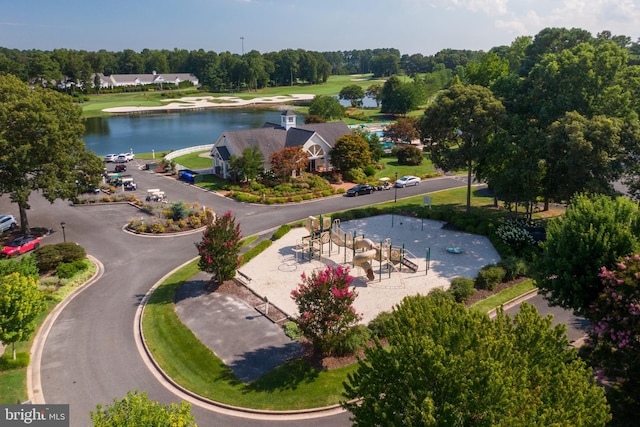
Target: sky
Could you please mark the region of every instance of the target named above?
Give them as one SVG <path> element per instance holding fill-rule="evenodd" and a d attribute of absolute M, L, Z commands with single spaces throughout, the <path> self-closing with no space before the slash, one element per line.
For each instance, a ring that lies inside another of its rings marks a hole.
<path fill-rule="evenodd" d="M 262 53 L 291 49 L 325 52 L 383 48 L 396 48 L 403 54 L 432 55 L 445 48 L 489 51 L 492 47 L 511 44 L 518 36 L 533 36 L 546 27 L 581 28 L 595 34 L 607 30 L 613 35 L 626 35 L 636 42 L 640 37 L 640 1 L 636 0 L 323 0 L 319 1 L 301 0 L 116 0 L 93 2 L 74 0 L 55 2 L 48 0 L 0 0 L 0 47 L 23 50 L 37 49 L 47 51 L 61 48 L 92 51 L 105 50 L 114 52 L 130 49 L 139 52 L 145 49 L 180 49 L 240 53 L 256 50 Z"/>

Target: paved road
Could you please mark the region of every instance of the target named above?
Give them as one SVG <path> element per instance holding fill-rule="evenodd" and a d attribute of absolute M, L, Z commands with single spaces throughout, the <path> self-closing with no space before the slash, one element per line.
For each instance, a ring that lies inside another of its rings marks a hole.
<path fill-rule="evenodd" d="M 49 205 L 38 193 L 31 196 L 30 225 L 45 226 L 55 230 L 45 243 L 61 242 L 60 221 L 66 222 L 66 240 L 77 242 L 104 265 L 104 275 L 73 298 L 56 319 L 44 344 L 40 368 L 42 392 L 47 403 L 71 403 L 71 426 L 90 425 L 89 412 L 95 409 L 97 403 L 106 404 L 132 390 L 146 391 L 151 399 L 167 403 L 181 400 L 160 384 L 143 362 L 134 340 L 134 317 L 141 298 L 150 287 L 168 272 L 197 255 L 194 243 L 199 240 L 200 234 L 177 237 L 144 237 L 131 235 L 122 231 L 123 225 L 141 213 L 127 204 L 115 204 L 74 207 L 61 200 Z M 337 197 L 305 203 L 285 206 L 247 205 L 210 193 L 176 180 L 141 171 L 128 171 L 133 174 L 142 194 L 148 188 L 161 188 L 171 201 L 197 202 L 219 212 L 232 211 L 245 236 L 276 227 L 284 223 L 326 213 L 393 199 L 397 193 L 397 198 L 464 185 L 460 180 L 446 178 L 431 180 L 415 187 L 381 192 L 355 198 Z M 239 418 L 210 411 L 194 405 L 192 410 L 200 426 L 275 426 L 299 425 L 300 421 L 274 421 Z M 307 426 L 349 426 L 348 413 L 303 421 Z M 5 196 L 0 198 L 0 211 L 17 214 L 17 209 Z"/>

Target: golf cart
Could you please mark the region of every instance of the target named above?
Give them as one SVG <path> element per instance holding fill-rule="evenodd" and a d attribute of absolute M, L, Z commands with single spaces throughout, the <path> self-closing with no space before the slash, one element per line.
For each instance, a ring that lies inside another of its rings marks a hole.
<path fill-rule="evenodd" d="M 377 190 L 388 190 L 392 188 L 392 186 L 390 183 L 390 178 L 386 177 L 383 177 L 379 179 L 379 182 L 377 186 Z"/>

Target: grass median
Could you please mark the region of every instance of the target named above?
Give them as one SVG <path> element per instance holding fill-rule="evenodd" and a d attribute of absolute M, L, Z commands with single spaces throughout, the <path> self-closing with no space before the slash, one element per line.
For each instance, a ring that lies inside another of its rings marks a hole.
<path fill-rule="evenodd" d="M 180 285 L 199 271 L 196 259 L 166 279 L 154 292 L 145 308 L 143 319 L 143 328 L 146 342 L 155 360 L 175 382 L 199 395 L 215 401 L 235 406 L 267 410 L 293 410 L 326 406 L 338 403 L 342 398 L 343 382 L 349 372 L 353 372 L 357 366 L 353 365 L 330 371 L 315 368 L 303 360 L 294 360 L 277 368 L 250 384 L 241 383 L 230 369 L 181 322 L 174 309 L 174 295 Z"/>

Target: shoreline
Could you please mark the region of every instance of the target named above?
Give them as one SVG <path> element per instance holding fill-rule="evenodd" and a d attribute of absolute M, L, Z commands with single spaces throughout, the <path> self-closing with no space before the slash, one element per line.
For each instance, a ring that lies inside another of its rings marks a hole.
<path fill-rule="evenodd" d="M 295 101 L 311 101 L 316 95 L 306 94 L 296 94 L 287 96 L 279 95 L 281 96 L 260 97 L 249 100 L 242 99 L 234 96 L 226 96 L 216 97 L 212 96 L 192 97 L 186 97 L 167 100 L 167 105 L 155 106 L 128 106 L 106 108 L 100 111 L 107 113 L 122 114 L 154 112 L 179 111 L 188 111 L 208 109 L 220 107 L 243 107 L 261 105 L 275 105 Z"/>

